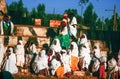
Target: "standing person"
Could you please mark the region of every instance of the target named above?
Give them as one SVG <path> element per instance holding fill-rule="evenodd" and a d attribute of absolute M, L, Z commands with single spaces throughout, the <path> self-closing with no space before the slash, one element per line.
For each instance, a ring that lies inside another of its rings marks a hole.
<path fill-rule="evenodd" d="M 13 51 L 13 47 L 8 47 L 6 54 L 5 60 L 3 68 L 4 71 L 8 71 L 12 74 L 16 74 L 18 71 L 18 69 L 16 65 L 16 57 Z"/>
<path fill-rule="evenodd" d="M 60 40 L 60 44 L 63 50 L 64 49 L 65 49 L 69 47 L 70 45 L 70 41 L 68 33 L 67 25 L 65 21 L 62 21 L 60 26 L 59 35 L 57 38 Z"/>
<path fill-rule="evenodd" d="M 11 22 L 8 15 L 4 15 L 3 20 L 2 20 L 0 25 L 1 33 L 0 34 L 3 35 L 13 35 L 14 25 L 12 21 Z"/>
<path fill-rule="evenodd" d="M 3 43 L 0 42 L 0 68 L 1 70 L 2 60 L 3 62 L 4 52 L 5 52 Z"/>
<path fill-rule="evenodd" d="M 16 48 L 16 53 L 17 63 L 16 64 L 20 69 L 24 67 L 23 66 L 25 62 L 25 52 L 23 42 L 22 40 L 19 40 L 17 45 Z"/>

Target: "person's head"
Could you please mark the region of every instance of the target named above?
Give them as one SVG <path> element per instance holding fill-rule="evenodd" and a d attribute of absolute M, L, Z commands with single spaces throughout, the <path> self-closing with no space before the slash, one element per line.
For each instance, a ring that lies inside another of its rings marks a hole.
<path fill-rule="evenodd" d="M 65 13 L 63 16 L 63 18 L 67 19 L 68 18 L 68 14 Z"/>

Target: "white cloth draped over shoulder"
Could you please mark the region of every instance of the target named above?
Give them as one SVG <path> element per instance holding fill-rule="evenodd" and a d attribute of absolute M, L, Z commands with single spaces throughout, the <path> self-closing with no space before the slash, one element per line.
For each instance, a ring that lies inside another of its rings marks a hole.
<path fill-rule="evenodd" d="M 8 58 L 5 62 L 5 66 L 4 69 L 5 71 L 9 71 L 10 73 L 15 74 L 18 72 L 18 69 L 16 65 L 16 57 L 14 53 L 13 52 L 13 48 L 9 48 L 10 52 L 8 53 L 11 53 Z"/>
<path fill-rule="evenodd" d="M 73 17 L 72 20 L 69 25 L 70 30 L 74 37 L 76 37 L 77 31 L 77 21 L 76 17 Z"/>

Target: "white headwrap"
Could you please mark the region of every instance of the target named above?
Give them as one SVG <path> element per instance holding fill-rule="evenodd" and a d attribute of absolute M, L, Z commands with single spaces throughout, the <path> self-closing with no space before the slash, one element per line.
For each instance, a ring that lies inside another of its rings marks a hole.
<path fill-rule="evenodd" d="M 85 33 L 83 33 L 80 40 L 80 44 L 84 44 L 87 43 L 87 37 Z"/>
<path fill-rule="evenodd" d="M 60 43 L 59 39 L 55 39 L 54 41 L 56 41 L 56 46 L 55 44 L 51 45 L 51 47 L 50 48 L 56 52 L 60 52 L 62 49 L 60 45 Z"/>
<path fill-rule="evenodd" d="M 94 47 L 93 52 L 95 52 L 95 56 L 98 58 L 102 57 L 101 56 L 100 47 L 99 49 L 99 44 L 98 43 L 94 45 L 95 49 Z"/>

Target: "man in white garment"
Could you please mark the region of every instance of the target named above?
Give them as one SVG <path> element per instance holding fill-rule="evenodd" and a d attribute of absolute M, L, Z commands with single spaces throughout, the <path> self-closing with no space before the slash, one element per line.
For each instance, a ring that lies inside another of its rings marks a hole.
<path fill-rule="evenodd" d="M 8 48 L 8 52 L 5 52 L 9 55 L 6 56 L 6 60 L 4 66 L 4 71 L 8 71 L 13 74 L 16 74 L 18 71 L 16 64 L 16 57 L 13 51 L 13 49 L 14 48 L 10 47 Z"/>
<path fill-rule="evenodd" d="M 17 45 L 16 48 L 16 52 L 17 64 L 18 67 L 23 67 L 23 66 L 25 62 L 25 52 L 23 42 L 22 40 L 19 40 Z"/>

